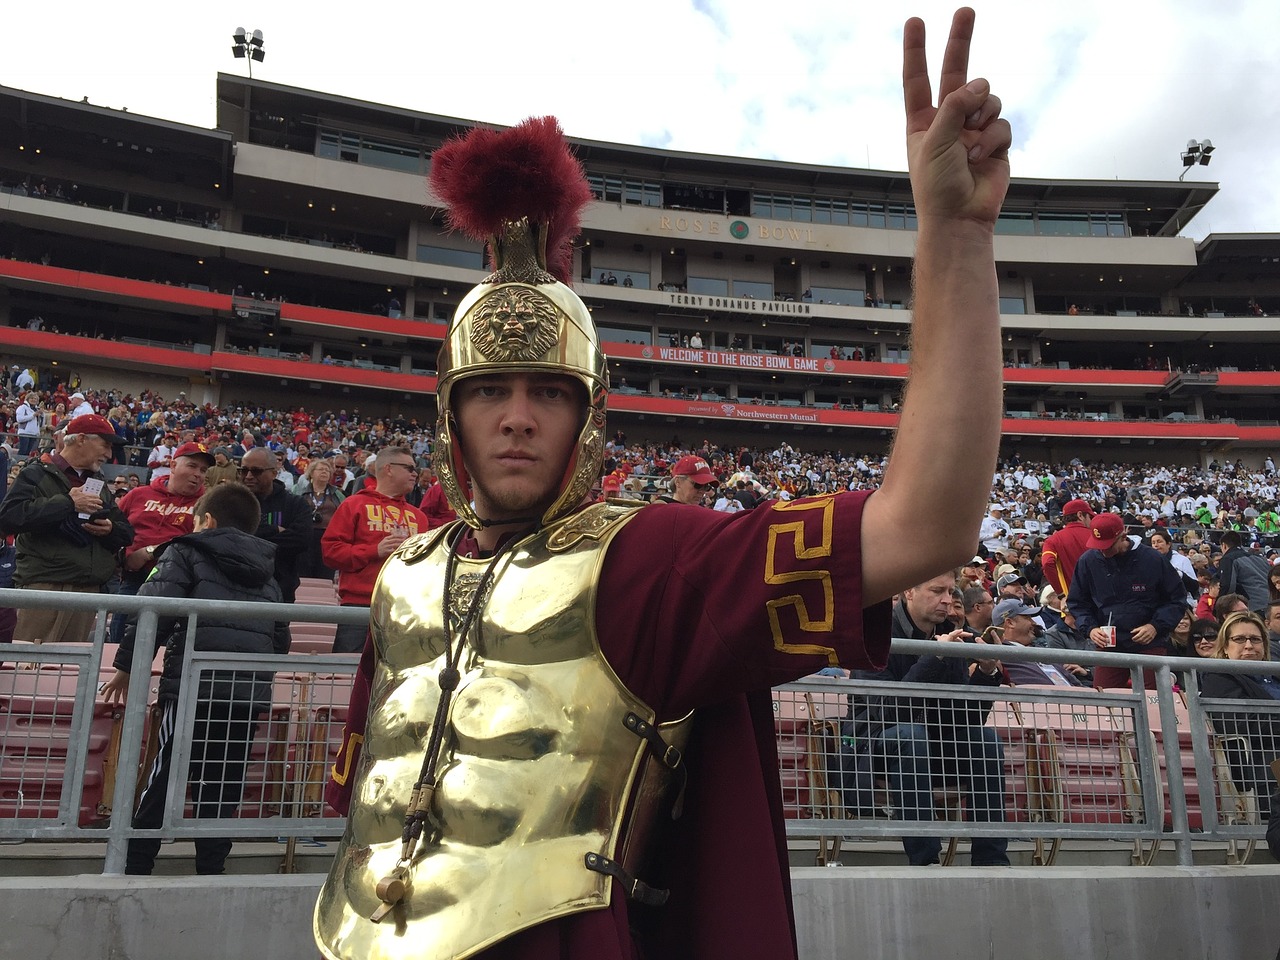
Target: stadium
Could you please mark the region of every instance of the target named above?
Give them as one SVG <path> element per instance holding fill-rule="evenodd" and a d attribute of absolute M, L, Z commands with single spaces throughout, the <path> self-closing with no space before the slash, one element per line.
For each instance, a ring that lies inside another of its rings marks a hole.
<path fill-rule="evenodd" d="M 268 405 L 351 406 L 430 418 L 435 353 L 454 305 L 483 274 L 482 250 L 447 231 L 423 181 L 431 151 L 468 123 L 224 74 L 217 79 L 218 129 L 206 130 L 10 89 L 0 89 L 3 318 L 1 347 L 16 360 L 73 365 L 86 383 L 145 384 L 223 406 L 248 398 Z M 753 442 L 772 437 L 819 449 L 874 449 L 887 439 L 910 358 L 910 272 L 913 214 L 906 175 L 679 153 L 575 140 L 597 199 L 587 212 L 573 267 L 578 289 L 592 309 L 612 369 L 611 423 L 635 436 Z M 1215 458 L 1257 464 L 1280 438 L 1274 407 L 1280 329 L 1266 314 L 1280 308 L 1280 240 L 1270 235 L 1210 235 L 1198 243 L 1182 235 L 1217 191 L 1214 183 L 1014 180 L 998 229 L 997 250 L 1005 347 L 1005 450 L 1048 462 L 1080 458 L 1196 464 Z"/>
<path fill-rule="evenodd" d="M 72 371 L 85 386 L 186 396 L 195 404 L 341 410 L 434 423 L 435 356 L 458 300 L 486 274 L 481 248 L 450 232 L 425 182 L 432 150 L 473 123 L 221 73 L 214 130 L 0 86 L 0 349 L 9 364 Z M 650 442 L 877 452 L 887 450 L 911 359 L 911 265 L 915 222 L 907 174 L 716 156 L 572 139 L 595 193 L 574 256 L 575 287 L 593 312 L 610 369 L 609 428 Z M 1168 670 L 1156 691 L 1083 695 L 1073 711 L 1046 716 L 1033 693 L 1001 715 L 1019 859 L 1007 878 L 960 866 L 916 877 L 894 859 L 902 825 L 879 816 L 875 795 L 855 827 L 839 827 L 820 758 L 833 754 L 831 719 L 849 697 L 819 680 L 776 695 L 802 956 L 842 956 L 855 937 L 869 937 L 889 956 L 1271 956 L 1276 945 L 1266 906 L 1274 897 L 1276 866 L 1240 851 L 1261 837 L 1257 817 L 1227 815 L 1239 798 L 1222 774 L 1202 715 L 1174 705 Z M 1280 443 L 1274 398 L 1280 379 L 1280 234 L 1184 236 L 1217 192 L 1215 183 L 1014 179 L 997 231 L 1005 394 L 1003 455 L 1037 462 L 1097 461 L 1189 467 L 1236 461 L 1257 471 Z M 218 929 L 242 956 L 314 956 L 305 929 L 325 854 L 302 852 L 303 872 L 271 876 L 278 854 L 255 851 L 244 873 L 223 879 L 168 876 L 139 888 L 170 897 L 171 922 L 150 929 L 167 955 L 178 937 Z M 66 865 L 39 849 L 4 869 L 5 913 L 23 955 L 77 955 L 101 918 L 79 903 L 101 904 L 124 957 L 152 956 L 126 928 L 146 912 L 93 853 Z M 256 816 L 280 819 L 250 833 L 261 843 L 334 834 L 318 817 L 315 787 L 341 697 L 321 703 L 315 680 L 285 697 L 279 755 L 265 744 Z M 51 716 L 74 713 L 67 767 L 99 757 L 113 731 L 137 748 L 143 721 L 113 729 L 110 715 L 80 716 L 100 661 L 87 650 Z M 80 786 L 40 814 L 23 813 L 21 797 L 0 818 L 6 840 L 86 840 Z M 85 786 L 99 804 L 134 793 L 115 779 Z M 332 609 L 299 613 L 293 637 L 311 635 L 300 623 L 334 621 Z M 53 930 L 68 893 L 76 905 L 60 939 Z M 956 369 L 955 402 L 965 403 L 966 370 Z M 927 910 L 938 922 L 922 930 L 910 918 Z M 958 821 L 947 836 L 983 835 Z M 322 660 L 331 687 L 344 668 Z M 1185 733 L 1180 764 L 1167 752 Z"/>

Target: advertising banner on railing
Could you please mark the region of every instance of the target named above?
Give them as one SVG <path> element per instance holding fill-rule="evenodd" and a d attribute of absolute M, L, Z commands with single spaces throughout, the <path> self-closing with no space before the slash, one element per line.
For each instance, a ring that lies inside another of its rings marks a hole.
<path fill-rule="evenodd" d="M 838 425 L 848 426 L 853 425 L 892 428 L 897 422 L 897 414 L 856 412 L 825 409 L 772 405 L 726 400 L 700 400 L 677 398 L 661 398 L 613 393 L 609 401 L 611 409 L 633 413 L 649 413 L 661 415 L 785 424 Z"/>
<path fill-rule="evenodd" d="M 801 357 L 754 351 L 699 348 L 606 342 L 602 346 L 606 354 L 611 357 L 690 366 L 710 366 L 723 368 L 788 373 L 814 373 L 836 375 L 905 378 L 909 367 L 905 364 L 842 360 L 827 358 Z"/>

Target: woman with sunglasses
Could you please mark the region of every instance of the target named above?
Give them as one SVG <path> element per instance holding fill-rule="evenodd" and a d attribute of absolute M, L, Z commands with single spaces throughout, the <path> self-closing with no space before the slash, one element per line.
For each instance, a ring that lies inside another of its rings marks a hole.
<path fill-rule="evenodd" d="M 1193 619 L 1187 633 L 1185 647 L 1176 649 L 1171 655 L 1202 659 L 1212 659 L 1217 640 L 1219 625 L 1216 619 L 1210 618 Z M 1186 671 L 1178 671 L 1178 683 L 1184 690 L 1187 686 Z"/>
<path fill-rule="evenodd" d="M 1280 712 L 1230 712 L 1209 710 L 1209 714 L 1216 731 L 1227 738 L 1226 749 L 1235 784 L 1239 790 L 1254 790 L 1260 812 L 1266 815 L 1273 788 L 1269 771 L 1270 762 L 1280 756 Z M 1255 662 L 1269 662 L 1270 655 L 1268 631 L 1263 621 L 1251 611 L 1229 614 L 1220 627 L 1214 646 L 1213 659 Z M 1280 702 L 1280 679 L 1274 675 L 1251 675 L 1219 673 L 1200 671 L 1200 693 L 1204 698 L 1260 701 L 1268 703 Z"/>

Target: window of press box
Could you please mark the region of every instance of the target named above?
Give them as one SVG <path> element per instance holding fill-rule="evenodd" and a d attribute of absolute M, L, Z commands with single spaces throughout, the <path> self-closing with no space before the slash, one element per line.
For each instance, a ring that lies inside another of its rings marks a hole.
<path fill-rule="evenodd" d="M 422 149 L 418 144 L 401 143 L 381 138 L 361 135 L 357 133 L 322 128 L 317 135 L 316 155 L 321 158 L 341 160 L 418 174 L 425 172 L 426 164 Z"/>
<path fill-rule="evenodd" d="M 463 249 L 447 247 L 441 247 L 425 244 L 417 244 L 417 262 L 429 263 L 480 270 L 484 270 L 486 266 L 483 249 Z"/>
<path fill-rule="evenodd" d="M 840 288 L 813 286 L 808 289 L 813 303 L 832 304 L 852 306 L 865 306 L 865 290 L 858 288 Z"/>
<path fill-rule="evenodd" d="M 591 269 L 589 276 L 585 278 L 590 282 L 598 284 L 646 289 L 650 289 L 650 276 L 648 272 L 605 267 Z"/>
<path fill-rule="evenodd" d="M 688 294 L 694 294 L 714 296 L 728 296 L 728 281 L 724 279 L 688 276 L 686 287 Z"/>
<path fill-rule="evenodd" d="M 663 206 L 668 208 L 700 211 L 722 214 L 726 212 L 726 190 L 716 187 L 691 184 L 665 183 L 663 187 Z"/>
<path fill-rule="evenodd" d="M 741 298 L 748 298 L 764 300 L 773 300 L 773 289 L 772 283 L 741 280 L 733 280 L 733 296 Z"/>
<path fill-rule="evenodd" d="M 751 198 L 751 215 L 764 218 L 802 222 L 912 230 L 916 229 L 917 223 L 914 206 L 903 203 L 885 203 L 829 197 L 757 192 Z"/>
<path fill-rule="evenodd" d="M 598 200 L 609 202 L 655 207 L 661 207 L 661 186 L 658 182 L 612 174 L 594 173 L 588 172 L 587 177 L 593 197 Z"/>
<path fill-rule="evenodd" d="M 642 330 L 622 327 L 616 327 L 605 325 L 597 325 L 598 336 L 602 342 L 627 343 L 645 345 L 651 345 L 652 341 L 651 332 L 647 329 Z"/>

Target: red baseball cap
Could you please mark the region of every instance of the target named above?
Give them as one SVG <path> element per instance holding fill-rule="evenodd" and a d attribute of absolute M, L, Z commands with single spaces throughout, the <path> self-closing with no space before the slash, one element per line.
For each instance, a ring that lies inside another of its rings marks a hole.
<path fill-rule="evenodd" d="M 1079 499 L 1073 499 L 1064 504 L 1062 511 L 1063 517 L 1072 517 L 1080 513 L 1085 513 L 1092 516 L 1096 513 L 1085 500 Z"/>
<path fill-rule="evenodd" d="M 203 442 L 188 442 L 179 446 L 172 454 L 173 459 L 184 457 L 196 457 L 203 458 L 210 467 L 217 463 L 214 456 Z"/>
<path fill-rule="evenodd" d="M 83 414 L 72 419 L 65 430 L 65 435 L 98 435 L 114 444 L 124 444 L 124 439 L 118 436 L 111 424 L 106 418 L 96 414 Z"/>
<path fill-rule="evenodd" d="M 622 485 L 617 475 L 612 475 L 605 476 L 602 481 L 602 490 L 609 490 L 618 491 Z"/>
<path fill-rule="evenodd" d="M 672 476 L 684 475 L 697 483 L 718 483 L 717 479 L 704 459 L 695 455 L 690 455 L 682 458 L 672 467 L 671 472 Z"/>
<path fill-rule="evenodd" d="M 1112 513 L 1104 513 L 1094 517 L 1090 523 L 1091 538 L 1090 546 L 1102 550 L 1108 550 L 1125 532 L 1125 523 L 1119 515 Z"/>

